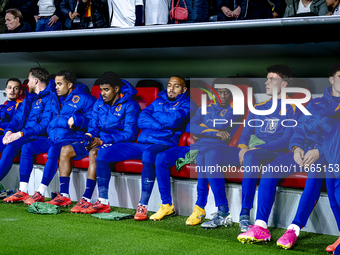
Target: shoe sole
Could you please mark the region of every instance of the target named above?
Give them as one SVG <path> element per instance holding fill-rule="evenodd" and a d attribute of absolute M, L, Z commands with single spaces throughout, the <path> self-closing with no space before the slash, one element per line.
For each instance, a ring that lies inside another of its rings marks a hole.
<path fill-rule="evenodd" d="M 328 248 L 327 246 L 326 251 L 326 252 L 331 253 L 333 253 L 335 250 L 335 248 Z"/>
<path fill-rule="evenodd" d="M 9 203 L 23 202 L 29 198 L 29 196 L 27 197 L 14 200 L 13 199 L 11 200 L 5 200 L 6 198 L 3 200 L 4 202 Z"/>
<path fill-rule="evenodd" d="M 331 245 L 330 245 L 326 247 L 326 252 L 331 253 L 333 253 L 335 250 L 337 246 Z"/>
<path fill-rule="evenodd" d="M 37 202 L 44 202 L 44 200 L 40 201 L 34 201 L 30 203 L 31 202 L 28 203 L 27 204 L 25 199 L 24 203 L 29 206 L 34 203 Z"/>
<path fill-rule="evenodd" d="M 112 210 L 110 209 L 104 209 L 96 211 L 90 212 L 92 211 L 84 212 L 82 213 L 87 214 L 102 213 L 108 213 Z"/>
<path fill-rule="evenodd" d="M 257 239 L 252 237 L 240 236 L 242 237 L 237 237 L 238 240 L 243 244 L 245 243 L 250 244 L 262 242 L 266 242 L 265 243 L 271 240 L 271 238 L 270 237 L 266 239 Z"/>
<path fill-rule="evenodd" d="M 77 212 L 74 213 L 78 213 L 87 214 L 86 210 L 81 210 Z"/>
<path fill-rule="evenodd" d="M 290 247 L 288 243 L 288 245 L 284 245 L 277 242 L 277 246 L 286 250 L 291 248 L 293 245 L 290 245 Z"/>
<path fill-rule="evenodd" d="M 70 204 L 53 204 L 51 205 L 55 205 L 61 207 L 66 207 L 64 208 L 69 207 L 70 207 Z M 52 203 L 45 202 L 46 204 L 50 204 Z"/>
<path fill-rule="evenodd" d="M 158 221 L 163 219 L 164 217 L 169 216 L 175 216 L 176 214 L 176 212 L 174 211 L 169 214 L 164 215 L 162 218 L 150 218 L 152 217 L 151 215 L 149 219 L 154 221 Z"/>
<path fill-rule="evenodd" d="M 134 219 L 140 221 L 147 220 L 147 217 L 145 218 L 134 217 Z"/>
<path fill-rule="evenodd" d="M 202 228 L 206 230 L 210 229 L 214 229 L 218 227 L 218 225 L 212 226 L 203 226 L 201 225 Z"/>
<path fill-rule="evenodd" d="M 28 198 L 21 200 L 15 200 L 5 201 L 3 202 L 10 203 L 18 203 L 23 202 Z"/>
<path fill-rule="evenodd" d="M 72 211 L 73 207 L 70 211 L 72 213 L 80 213 L 81 211 L 81 209 L 80 209 L 76 211 Z"/>
<path fill-rule="evenodd" d="M 202 228 L 207 229 L 214 229 L 220 227 L 218 226 L 223 226 L 227 227 L 232 226 L 232 223 L 227 223 L 229 224 L 222 225 L 208 226 L 203 226 L 201 225 Z"/>

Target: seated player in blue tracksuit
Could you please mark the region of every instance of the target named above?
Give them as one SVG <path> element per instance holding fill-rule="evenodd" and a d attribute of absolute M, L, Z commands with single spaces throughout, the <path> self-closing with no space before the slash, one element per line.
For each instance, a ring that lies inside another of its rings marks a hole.
<path fill-rule="evenodd" d="M 53 80 L 48 80 L 49 73 L 43 68 L 38 67 L 30 69 L 28 78 L 29 80 L 28 84 L 29 90 L 24 101 L 20 105 L 16 113 L 11 121 L 5 129 L 5 136 L 0 137 L 0 149 L 3 153 L 0 162 L 0 181 L 5 177 L 10 170 L 15 157 L 24 144 L 47 137 L 47 127 L 53 116 L 53 108 L 58 106 L 58 99 L 55 93 L 55 84 Z"/>
<path fill-rule="evenodd" d="M 123 143 L 115 144 L 109 147 L 100 149 L 97 154 L 97 178 L 99 197 L 97 201 L 94 205 L 87 209 L 86 213 L 105 212 L 110 212 L 110 205 L 108 199 L 108 193 L 109 183 L 111 176 L 110 164 L 130 159 L 137 159 L 143 161 L 142 182 L 142 194 L 135 218 L 138 220 L 143 220 L 147 218 L 147 205 L 155 180 L 155 159 L 157 154 L 177 145 L 180 137 L 184 131 L 190 115 L 190 96 L 185 83 L 184 79 L 178 76 L 172 76 L 169 81 L 166 90 L 161 91 L 158 95 L 159 97 L 141 112 L 138 119 L 138 127 L 142 129 L 137 141 L 137 143 Z"/>
<path fill-rule="evenodd" d="M 4 131 L 11 120 L 13 118 L 14 114 L 18 108 L 19 104 L 22 103 L 22 100 L 18 99 L 20 92 L 22 92 L 21 88 L 22 84 L 20 80 L 16 78 L 11 78 L 7 80 L 6 85 L 5 91 L 7 99 L 7 101 L 2 105 L 0 105 L 0 135 L 4 135 Z"/>
<path fill-rule="evenodd" d="M 104 72 L 95 83 L 100 85 L 101 92 L 101 96 L 96 102 L 94 106 L 88 130 L 85 137 L 87 142 L 82 141 L 73 143 L 62 148 L 59 161 L 60 195 L 50 202 L 56 205 L 63 205 L 65 202 L 70 201 L 69 194 L 70 175 L 72 170 L 71 159 L 79 160 L 89 155 L 89 167 L 87 171 L 87 179 L 85 192 L 82 198 L 70 211 L 75 213 L 82 212 L 91 206 L 91 199 L 96 183 L 96 159 L 98 150 L 105 147 L 124 142 L 132 142 L 136 140 L 138 131 L 137 122 L 140 111 L 140 106 L 132 97 L 138 92 L 130 83 L 121 80 L 118 74 L 111 72 Z"/>
<path fill-rule="evenodd" d="M 339 120 L 340 116 L 340 102 L 334 102 L 328 106 L 325 110 L 325 115 L 338 120 L 337 124 L 334 127 L 329 133 L 324 142 L 322 146 L 322 150 L 326 159 L 329 164 L 327 173 L 326 174 L 326 181 L 328 197 L 330 202 L 330 205 L 337 223 L 338 228 L 340 232 L 340 156 L 339 138 L 340 130 L 340 124 Z M 333 87 L 333 96 L 340 96 L 340 64 L 337 64 L 332 67 L 329 80 Z M 340 254 L 340 236 L 333 244 L 329 245 L 326 249 L 327 252 L 334 252 L 334 254 Z"/>
<path fill-rule="evenodd" d="M 293 121 L 286 121 L 284 126 L 280 123 L 285 120 L 296 120 L 300 117 L 301 113 L 294 105 L 289 105 L 286 116 L 281 116 L 281 88 L 291 86 L 294 74 L 288 66 L 282 65 L 274 65 L 267 68 L 266 94 L 272 97 L 275 86 L 278 90 L 278 105 L 276 111 L 268 116 L 260 116 L 250 113 L 247 119 L 247 124 L 244 129 L 240 138 L 238 147 L 242 150 L 239 153 L 239 164 L 243 166 L 242 191 L 242 207 L 239 219 L 239 224 L 241 232 L 247 232 L 251 226 L 250 217 L 250 211 L 253 206 L 253 202 L 256 190 L 257 180 L 261 172 L 260 166 L 266 165 L 284 153 L 288 146 L 288 142 L 293 132 L 293 128 L 289 127 L 285 127 L 294 125 Z M 255 108 L 258 110 L 264 110 L 269 109 L 272 105 L 272 99 L 256 104 Z M 256 119 L 261 119 L 264 124 L 259 127 L 251 127 L 257 126 L 259 122 L 248 123 Z"/>
<path fill-rule="evenodd" d="M 280 122 L 290 119 L 297 120 L 300 115 L 293 104 L 288 106 L 286 115 L 281 115 L 281 88 L 289 86 L 293 74 L 290 68 L 284 65 L 274 65 L 267 68 L 266 94 L 273 97 L 275 88 L 277 91 L 278 105 L 275 111 L 269 115 L 259 115 L 250 113 L 245 123 L 244 129 L 240 138 L 238 148 L 232 147 L 223 148 L 223 153 L 225 156 L 224 165 L 229 165 L 239 167 L 243 165 L 243 170 L 253 166 L 260 168 L 260 165 L 273 160 L 288 146 L 288 139 L 292 133 L 292 129 L 283 127 Z M 250 225 L 249 214 L 251 208 L 256 187 L 258 172 L 244 171 L 242 186 L 242 208 L 240 220 L 240 225 L 241 229 Z M 221 207 L 211 221 L 203 223 L 201 226 L 204 228 L 214 228 L 220 225 L 227 225 L 231 224 L 231 216 L 226 209 L 228 207 Z M 273 103 L 273 98 L 255 105 L 255 110 L 266 110 L 270 109 Z"/>
<path fill-rule="evenodd" d="M 53 117 L 48 126 L 47 132 L 50 137 L 27 143 L 22 147 L 20 159 L 20 184 L 18 192 L 6 199 L 6 202 L 18 202 L 23 201 L 27 204 L 44 201 L 44 194 L 47 187 L 56 172 L 57 168 L 60 150 L 63 145 L 82 140 L 88 125 L 95 99 L 90 93 L 88 87 L 83 84 L 76 84 L 76 77 L 71 71 L 63 70 L 56 74 L 55 80 L 56 84 L 56 90 L 59 97 L 59 102 L 53 106 Z M 44 169 L 42 181 L 38 189 L 30 199 L 27 192 L 29 179 L 33 168 L 33 159 L 39 154 L 48 152 L 48 158 Z"/>
<path fill-rule="evenodd" d="M 258 206 L 255 224 L 246 233 L 238 235 L 238 241 L 245 243 L 260 242 L 264 240 L 270 240 L 271 236 L 267 228 L 267 223 L 275 198 L 276 188 L 278 181 L 296 172 L 305 171 L 309 171 L 307 181 L 302 195 L 300 199 L 297 211 L 294 220 L 285 233 L 277 242 L 277 245 L 283 248 L 288 249 L 293 246 L 299 234 L 301 228 L 305 226 L 312 210 L 319 197 L 327 163 L 325 158 L 321 149 L 324 139 L 329 133 L 337 121 L 337 119 L 325 116 L 325 110 L 331 103 L 340 102 L 340 95 L 337 91 L 336 87 L 333 83 L 331 87 L 326 88 L 323 97 L 311 100 L 307 107 L 308 111 L 313 115 L 302 115 L 298 121 L 298 125 L 294 128 L 294 132 L 289 142 L 289 149 L 291 152 L 283 155 L 264 167 L 269 171 L 263 173 L 258 190 Z M 270 165 L 274 169 L 279 169 L 279 171 L 270 171 Z"/>
<path fill-rule="evenodd" d="M 158 154 L 156 158 L 156 172 L 159 189 L 161 195 L 162 203 L 161 208 L 149 218 L 152 220 L 161 220 L 162 218 L 175 212 L 175 208 L 172 202 L 170 182 L 170 169 L 175 165 L 177 158 L 184 158 L 187 153 L 191 150 L 198 150 L 199 152 L 196 158 L 196 163 L 201 168 L 207 166 L 221 164 L 221 153 L 225 147 L 227 147 L 233 135 L 239 126 L 237 125 L 230 126 L 230 121 L 237 121 L 242 119 L 242 115 L 233 115 L 233 105 L 229 103 L 232 95 L 228 89 L 223 88 L 216 90 L 221 100 L 221 104 L 209 104 L 207 107 L 207 115 L 202 115 L 200 107 L 187 126 L 186 131 L 195 135 L 198 140 L 198 142 L 191 146 L 179 146 Z M 222 172 L 211 173 L 202 171 L 198 171 L 198 180 L 197 189 L 198 197 L 193 214 L 196 216 L 189 217 L 185 224 L 190 225 L 195 225 L 200 223 L 205 216 L 205 212 L 204 208 L 207 201 L 208 184 L 210 184 L 214 194 L 216 206 L 220 208 L 224 207 L 228 207 L 228 202 L 226 198 L 224 177 Z M 230 84 L 230 79 L 218 78 L 212 84 Z M 214 124 L 214 119 L 218 119 L 225 124 Z M 195 215 L 197 210 L 200 215 Z M 226 124 L 225 120 L 229 121 Z"/>
<path fill-rule="evenodd" d="M 281 115 L 281 87 L 288 87 L 288 82 L 292 76 L 292 72 L 289 67 L 282 65 L 275 65 L 268 67 L 267 72 L 266 91 L 267 95 L 272 96 L 274 87 L 277 91 L 278 107 L 271 115 L 257 115 L 250 113 L 245 123 L 245 127 L 240 138 L 238 148 L 227 146 L 223 149 L 223 160 L 220 158 L 220 165 L 241 167 L 242 163 L 244 168 L 254 165 L 258 167 L 264 162 L 269 162 L 277 157 L 288 145 L 288 138 L 290 137 L 292 130 L 281 126 L 281 122 L 288 119 L 297 120 L 300 113 L 296 111 L 294 105 L 287 106 L 287 115 Z M 246 189 L 243 193 L 248 195 L 243 195 L 243 201 L 247 201 L 248 206 L 247 210 L 242 210 L 245 215 L 243 220 L 247 220 L 245 226 L 249 225 L 249 212 L 252 206 L 253 197 L 255 192 L 258 172 L 254 174 L 250 172 L 244 172 L 244 181 L 248 182 Z M 218 208 L 218 212 L 214 216 L 212 220 L 204 223 L 200 226 L 204 228 L 215 228 L 220 225 L 227 226 L 231 224 L 231 216 L 229 212 L 228 204 Z M 199 224 L 201 219 L 205 217 L 205 211 L 198 204 L 205 206 L 208 193 L 208 189 L 206 186 L 205 191 L 198 192 L 198 201 L 203 201 L 196 204 L 194 211 L 187 221 L 187 225 L 192 225 Z M 271 108 L 273 99 L 271 99 L 255 105 L 255 110 L 267 110 Z M 261 143 L 254 143 L 254 141 L 261 141 Z M 257 123 L 248 124 L 257 120 Z M 256 154 L 255 158 L 252 154 Z M 262 123 L 262 125 L 257 124 Z"/>

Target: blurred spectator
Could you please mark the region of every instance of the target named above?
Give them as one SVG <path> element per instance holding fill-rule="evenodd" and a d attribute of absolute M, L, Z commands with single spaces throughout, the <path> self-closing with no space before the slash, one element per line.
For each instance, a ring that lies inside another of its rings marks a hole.
<path fill-rule="evenodd" d="M 284 15 L 284 17 L 305 16 L 322 16 L 327 14 L 328 12 L 328 8 L 326 5 L 326 0 L 286 0 L 287 7 L 286 8 Z"/>
<path fill-rule="evenodd" d="M 264 0 L 216 0 L 217 6 L 219 10 L 219 20 L 232 20 L 237 19 L 242 20 L 242 19 L 246 20 L 255 19 L 265 19 L 282 17 L 284 9 L 284 5 L 283 0 L 270 0 L 272 1 Z"/>
<path fill-rule="evenodd" d="M 34 18 L 36 22 L 36 31 L 52 31 L 61 30 L 62 28 L 62 23 L 60 20 L 60 4 L 59 0 L 38 0 L 37 4 L 34 7 Z"/>
<path fill-rule="evenodd" d="M 145 25 L 158 25 L 167 24 L 169 19 L 169 11 L 171 0 L 146 0 L 145 7 Z"/>
<path fill-rule="evenodd" d="M 248 2 L 248 6 L 244 19 L 265 19 L 276 18 L 280 17 L 280 9 L 282 4 L 281 0 L 271 1 L 272 2 L 265 0 L 249 0 Z M 245 3 L 245 0 L 241 1 Z"/>
<path fill-rule="evenodd" d="M 217 20 L 220 21 L 228 21 L 238 19 L 241 14 L 241 9 L 240 5 L 237 5 L 237 1 L 220 0 L 216 0 L 217 10 L 218 8 L 218 13 Z"/>
<path fill-rule="evenodd" d="M 185 23 L 204 22 L 208 22 L 209 20 L 209 1 L 207 0 L 185 0 L 186 5 L 189 13 L 188 20 L 180 23 Z M 183 2 L 183 0 L 181 0 L 180 6 L 184 8 L 185 6 Z M 173 0 L 174 1 L 175 1 L 174 5 L 176 5 L 177 1 Z"/>
<path fill-rule="evenodd" d="M 68 18 L 65 22 L 65 27 L 74 29 L 79 28 L 85 29 L 88 28 L 105 28 L 109 27 L 109 22 L 108 5 L 106 0 L 79 0 L 79 4 L 77 6 L 76 0 L 65 0 L 71 2 L 73 1 L 75 2 L 71 5 L 74 6 L 74 12 L 72 12 Z M 61 12 L 64 13 L 63 6 L 64 0 L 62 1 L 61 8 Z M 75 7 L 77 9 L 75 12 Z M 73 17 L 73 22 L 71 21 Z"/>
<path fill-rule="evenodd" d="M 79 29 L 80 27 L 80 15 L 78 11 L 79 0 L 62 0 L 61 4 L 60 5 L 60 10 L 61 14 L 65 19 L 64 24 L 64 28 L 69 29 Z"/>
<path fill-rule="evenodd" d="M 110 21 L 110 26 L 113 27 L 126 27 L 141 26 L 142 22 L 143 0 L 108 0 L 109 11 Z"/>
<path fill-rule="evenodd" d="M 34 10 L 34 0 L 8 0 L 8 5 L 6 9 L 13 9 L 11 8 L 17 9 L 21 12 L 23 16 L 23 20 L 28 22 L 33 30 L 35 30 L 35 27 L 36 23 L 33 16 Z"/>
<path fill-rule="evenodd" d="M 15 33 L 32 32 L 32 30 L 28 22 L 23 21 L 23 16 L 21 12 L 19 10 L 15 9 L 9 9 L 6 11 L 5 22 L 8 30 L 7 33 Z"/>
<path fill-rule="evenodd" d="M 0 34 L 6 32 L 7 30 L 7 28 L 5 24 L 5 13 L 6 15 L 5 11 L 7 9 L 8 1 L 9 0 L 0 0 Z"/>
<path fill-rule="evenodd" d="M 340 15 L 339 4 L 339 0 L 326 0 L 326 4 L 328 8 L 329 7 L 331 11 L 326 15 Z"/>

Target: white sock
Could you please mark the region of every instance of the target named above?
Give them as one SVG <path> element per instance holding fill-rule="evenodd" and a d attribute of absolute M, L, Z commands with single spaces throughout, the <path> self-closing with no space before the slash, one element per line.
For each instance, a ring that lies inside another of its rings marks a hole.
<path fill-rule="evenodd" d="M 108 199 L 99 198 L 99 200 L 102 204 L 107 205 L 108 205 L 109 202 Z"/>
<path fill-rule="evenodd" d="M 65 193 L 61 193 L 62 196 L 65 197 L 69 198 L 71 196 L 69 194 Z"/>
<path fill-rule="evenodd" d="M 40 184 L 40 185 L 37 191 L 38 192 L 39 192 L 43 197 L 47 189 L 47 186 L 43 184 Z"/>
<path fill-rule="evenodd" d="M 86 200 L 87 202 L 91 202 L 91 199 L 89 199 L 83 196 L 82 199 Z"/>
<path fill-rule="evenodd" d="M 28 183 L 26 182 L 20 182 L 19 189 L 21 191 L 27 193 L 28 191 Z"/>
<path fill-rule="evenodd" d="M 139 202 L 138 206 L 141 205 L 145 207 L 147 210 L 148 206 L 149 205 L 144 205 L 140 203 Z"/>
<path fill-rule="evenodd" d="M 297 236 L 299 236 L 300 231 L 300 227 L 295 224 L 290 224 L 292 225 L 288 225 L 290 226 L 286 229 L 291 229 L 295 230 L 296 237 Z"/>
<path fill-rule="evenodd" d="M 256 220 L 254 224 L 255 225 L 262 227 L 266 229 L 267 229 L 267 223 L 265 221 L 261 220 Z"/>

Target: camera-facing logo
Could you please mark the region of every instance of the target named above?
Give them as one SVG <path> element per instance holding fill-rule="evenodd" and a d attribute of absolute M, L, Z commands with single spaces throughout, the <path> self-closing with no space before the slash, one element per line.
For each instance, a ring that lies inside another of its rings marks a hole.
<path fill-rule="evenodd" d="M 302 105 L 311 99 L 311 94 L 309 90 L 303 88 L 289 87 L 287 88 L 282 88 L 281 93 L 281 115 L 286 115 L 287 109 L 286 105 L 293 104 L 300 109 L 303 114 L 308 115 L 312 114 Z M 229 89 L 233 97 L 233 115 L 245 115 L 245 102 L 243 93 L 241 89 L 234 85 L 228 84 L 216 84 L 214 89 L 224 88 Z M 253 88 L 249 87 L 247 92 L 248 96 L 247 104 L 249 109 L 253 114 L 260 115 L 269 115 L 273 113 L 277 108 L 278 101 L 277 94 L 277 88 L 273 88 L 272 103 L 273 101 L 272 107 L 267 110 L 259 110 L 255 109 L 252 103 L 253 93 Z M 202 93 L 201 98 L 201 114 L 206 116 L 207 112 L 207 95 Z M 287 93 L 301 93 L 305 94 L 305 98 L 297 99 L 287 98 Z M 216 95 L 218 98 L 220 96 Z"/>

